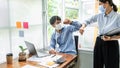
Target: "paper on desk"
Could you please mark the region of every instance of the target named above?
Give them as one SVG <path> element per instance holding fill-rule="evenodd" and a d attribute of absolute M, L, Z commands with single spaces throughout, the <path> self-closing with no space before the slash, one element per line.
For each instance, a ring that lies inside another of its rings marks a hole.
<path fill-rule="evenodd" d="M 29 61 L 33 61 L 38 62 L 42 62 L 42 58 L 40 58 L 36 56 L 31 56 L 31 57 L 26 60 Z"/>
<path fill-rule="evenodd" d="M 51 68 L 56 67 L 60 64 L 55 63 L 54 60 L 55 61 L 63 56 L 61 55 L 50 55 L 52 56 L 48 56 L 41 59 L 43 61 L 38 64 L 45 66 L 46 67 L 47 67 Z M 54 62 L 53 64 L 51 65 L 48 64 L 51 63 Z"/>
<path fill-rule="evenodd" d="M 26 65 L 21 68 L 39 68 L 34 66 L 29 65 Z"/>
<path fill-rule="evenodd" d="M 61 55 L 57 55 L 53 56 L 55 55 L 49 55 L 51 56 L 47 56 L 42 58 L 35 56 L 33 56 L 27 59 L 27 61 L 31 61 L 42 62 L 46 60 L 46 59 L 50 61 L 50 60 L 55 61 L 63 56 Z"/>
<path fill-rule="evenodd" d="M 34 56 L 31 57 L 26 60 L 28 61 L 32 61 L 39 62 L 39 64 L 44 66 L 47 67 L 51 68 L 56 67 L 60 64 L 53 63 L 55 64 L 51 65 L 48 65 L 49 62 L 53 62 L 62 57 L 62 55 L 51 55 L 49 56 L 48 56 L 41 58 Z"/>
<path fill-rule="evenodd" d="M 59 64 L 55 64 L 51 66 L 46 64 L 47 63 L 38 63 L 41 65 L 46 67 L 53 68 L 57 67 Z"/>

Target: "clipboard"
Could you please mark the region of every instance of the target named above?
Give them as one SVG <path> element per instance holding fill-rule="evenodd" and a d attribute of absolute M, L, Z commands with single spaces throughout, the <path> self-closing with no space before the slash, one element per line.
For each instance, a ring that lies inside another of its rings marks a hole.
<path fill-rule="evenodd" d="M 105 35 L 110 36 L 119 35 L 120 33 L 120 27 L 116 28 L 106 33 Z"/>

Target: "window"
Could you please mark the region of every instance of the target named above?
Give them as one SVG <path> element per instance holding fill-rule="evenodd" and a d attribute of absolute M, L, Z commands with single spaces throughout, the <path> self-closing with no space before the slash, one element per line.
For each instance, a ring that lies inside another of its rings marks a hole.
<path fill-rule="evenodd" d="M 48 21 L 53 15 L 57 15 L 61 17 L 63 21 L 64 18 L 68 18 L 73 20 L 73 19 L 81 21 L 95 14 L 96 12 L 95 13 L 96 7 L 96 1 L 94 0 L 60 0 L 59 2 L 56 0 L 48 0 Z M 91 48 L 89 47 L 93 47 L 94 44 L 91 42 L 95 41 L 95 37 L 94 36 L 95 34 L 93 30 L 95 30 L 96 27 L 89 27 L 88 29 L 83 36 L 84 37 L 79 38 L 81 39 L 81 38 L 84 40 L 80 40 L 80 42 L 81 46 L 79 47 L 83 47 L 83 46 Z M 50 42 L 51 33 L 52 35 L 53 30 L 52 26 L 49 24 L 49 20 L 48 22 L 48 26 L 47 24 L 48 32 L 48 46 Z M 91 36 L 86 38 L 85 36 L 87 36 L 88 32 Z M 80 35 L 79 33 L 78 31 L 78 35 Z M 93 33 L 90 32 L 93 31 Z M 86 45 L 88 46 L 85 46 Z"/>
<path fill-rule="evenodd" d="M 74 9 L 66 8 L 65 11 L 65 17 L 71 19 L 78 19 L 78 10 Z"/>
<path fill-rule="evenodd" d="M 98 5 L 98 0 L 60 0 L 59 2 L 56 0 L 48 0 L 48 26 L 47 24 L 48 36 L 47 34 L 48 38 L 48 46 L 50 42 L 50 38 L 52 33 L 54 29 L 52 27 L 49 23 L 50 16 L 51 18 L 53 15 L 57 15 L 61 17 L 63 21 L 65 19 L 63 18 L 68 18 L 73 20 L 74 19 L 80 21 L 82 24 L 82 20 L 83 21 L 88 18 L 98 13 L 99 12 L 98 8 L 99 4 Z M 96 23 L 94 24 L 93 24 L 87 27 L 85 31 L 84 35 L 81 36 L 79 33 L 79 32 L 74 33 L 78 35 L 80 36 L 79 43 L 80 47 L 93 49 L 95 41 L 96 41 L 97 34 L 98 32 L 98 28 Z M 117 5 L 119 8 L 119 13 L 120 11 L 120 0 L 117 0 L 113 2 L 117 2 L 115 4 L 117 3 Z"/>
<path fill-rule="evenodd" d="M 79 17 L 79 2 L 78 1 L 80 0 L 65 0 L 65 18 L 74 19 L 78 19 Z"/>
<path fill-rule="evenodd" d="M 113 0 L 113 2 L 117 5 L 119 14 L 120 12 L 120 0 Z"/>
<path fill-rule="evenodd" d="M 50 25 L 49 21 L 52 16 L 57 15 L 61 17 L 62 17 L 63 13 L 62 14 L 63 10 L 62 12 L 63 9 L 61 8 L 64 8 L 60 5 L 64 5 L 62 3 L 64 2 L 61 0 L 57 1 L 59 0 L 46 0 L 48 1 L 47 4 L 48 4 L 47 8 L 48 12 L 47 10 L 48 15 L 46 16 L 48 16 L 47 19 L 48 20 L 47 23 L 48 21 L 47 28 L 47 37 L 48 45 L 49 47 L 50 40 L 52 33 L 54 30 L 52 26 Z"/>
<path fill-rule="evenodd" d="M 48 38 L 48 46 L 50 42 L 51 33 L 52 35 L 53 29 L 52 27 L 49 23 L 50 16 L 51 18 L 53 15 L 57 15 L 61 17 L 63 21 L 64 18 L 68 18 L 74 20 L 72 19 L 81 20 L 79 21 L 86 19 L 86 18 L 92 16 L 90 15 L 95 15 L 92 13 L 96 13 L 94 11 L 96 10 L 95 3 L 96 5 L 95 0 L 60 0 L 59 2 L 56 0 L 48 0 L 48 24 L 47 26 L 48 30 L 47 28 L 48 32 L 48 36 L 47 34 Z M 90 30 L 88 27 L 88 32 L 84 33 L 87 34 L 81 38 L 85 40 L 82 40 L 79 42 L 84 44 L 80 44 L 84 46 L 85 45 L 86 45 L 85 43 L 87 43 L 88 46 L 91 47 L 91 44 L 93 48 L 93 43 L 90 43 L 94 41 L 94 32 L 91 34 L 91 32 L 94 28 L 95 27 L 91 27 Z M 85 38 L 85 36 L 88 34 L 86 33 L 90 33 L 92 36 L 90 37 Z M 80 35 L 79 32 L 78 35 Z M 90 40 L 93 39 L 92 41 Z"/>
<path fill-rule="evenodd" d="M 52 16 L 56 15 L 60 16 L 63 21 L 65 18 L 76 19 L 80 18 L 79 17 L 79 7 L 78 9 L 79 6 L 78 1 L 80 0 L 58 0 L 60 1 L 56 0 L 47 0 L 48 2 L 47 1 L 48 7 L 47 5 L 48 9 L 47 7 L 48 12 L 47 10 L 48 15 L 47 18 L 48 22 L 47 27 L 47 32 L 48 36 L 47 34 L 48 43 L 48 47 L 50 43 L 50 39 L 53 31 L 54 31 L 53 27 L 49 24 L 49 21 Z"/>
<path fill-rule="evenodd" d="M 79 33 L 79 47 L 82 48 L 86 48 L 93 49 L 95 41 L 97 34 L 97 25 L 96 24 L 92 25 L 94 24 L 87 26 L 87 28 L 85 30 L 84 34 L 81 36 Z M 93 15 L 95 15 L 98 11 L 97 7 L 98 9 L 97 5 L 98 6 L 97 2 L 98 3 L 96 0 L 81 0 L 81 10 L 80 15 L 81 19 L 79 20 L 83 21 L 88 18 L 92 16 Z"/>

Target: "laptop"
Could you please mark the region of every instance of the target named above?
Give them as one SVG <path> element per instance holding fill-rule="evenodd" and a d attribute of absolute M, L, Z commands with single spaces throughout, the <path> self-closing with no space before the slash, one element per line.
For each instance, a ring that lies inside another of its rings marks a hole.
<path fill-rule="evenodd" d="M 36 51 L 34 44 L 27 41 L 24 41 L 30 54 L 35 55 L 38 57 L 43 57 L 51 55 L 50 54 L 45 52 L 46 51 L 40 50 L 37 52 L 37 49 Z"/>

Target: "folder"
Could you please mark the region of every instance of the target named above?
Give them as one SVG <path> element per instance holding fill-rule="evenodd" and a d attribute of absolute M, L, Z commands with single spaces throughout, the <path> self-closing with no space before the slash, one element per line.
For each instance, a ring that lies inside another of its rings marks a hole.
<path fill-rule="evenodd" d="M 105 35 L 110 36 L 119 35 L 120 33 L 120 27 L 113 29 L 105 34 Z"/>

